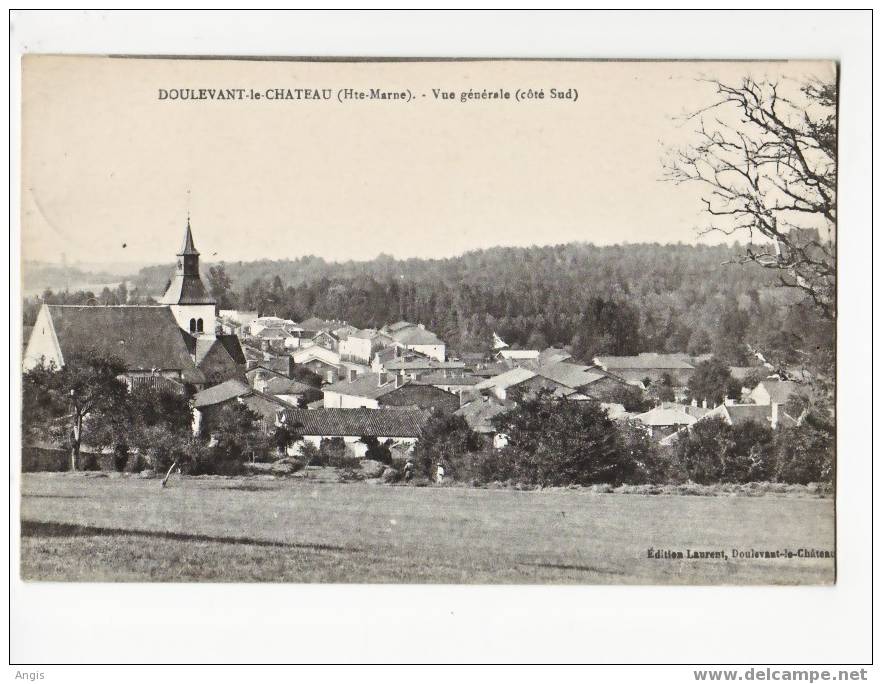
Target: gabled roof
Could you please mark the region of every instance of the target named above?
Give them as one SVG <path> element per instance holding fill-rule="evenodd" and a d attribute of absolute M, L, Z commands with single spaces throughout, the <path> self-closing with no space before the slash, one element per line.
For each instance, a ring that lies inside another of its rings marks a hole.
<path fill-rule="evenodd" d="M 686 411 L 687 406 L 677 405 L 667 405 L 654 408 L 649 411 L 635 415 L 634 419 L 648 426 L 655 427 L 661 427 L 685 425 L 692 425 L 699 419 L 695 416 Z"/>
<path fill-rule="evenodd" d="M 275 395 L 296 395 L 303 394 L 315 388 L 299 381 L 276 375 L 267 379 L 266 384 L 261 391 L 266 394 Z"/>
<path fill-rule="evenodd" d="M 372 399 L 376 399 L 396 389 L 394 377 L 390 373 L 387 382 L 382 385 L 379 384 L 379 374 L 370 372 L 358 375 L 355 380 L 351 381 L 344 379 L 332 384 L 326 386 L 321 389 L 326 392 L 333 392 L 345 395 L 362 397 Z"/>
<path fill-rule="evenodd" d="M 511 400 L 501 401 L 493 397 L 479 397 L 465 404 L 453 414 L 465 419 L 471 429 L 477 432 L 486 434 L 496 432 L 491 420 L 496 416 L 511 410 L 517 405 Z"/>
<path fill-rule="evenodd" d="M 725 412 L 728 415 L 732 425 L 739 425 L 746 422 L 751 421 L 759 423 L 768 427 L 771 421 L 772 411 L 771 406 L 765 405 L 738 404 L 718 407 L 721 412 Z"/>
<path fill-rule="evenodd" d="M 329 364 L 339 364 L 340 360 L 340 355 L 336 352 L 328 349 L 320 345 L 314 345 L 293 351 L 291 357 L 295 363 L 302 364 L 317 359 Z"/>
<path fill-rule="evenodd" d="M 800 385 L 795 382 L 791 381 L 773 380 L 767 379 L 759 383 L 768 393 L 771 398 L 771 403 L 780 404 L 785 404 L 793 394 L 799 390 Z"/>
<path fill-rule="evenodd" d="M 383 327 L 384 332 L 391 333 L 398 332 L 407 328 L 414 327 L 418 325 L 404 320 L 402 320 L 387 325 Z"/>
<path fill-rule="evenodd" d="M 596 362 L 607 370 L 667 369 L 673 370 L 680 369 L 694 369 L 693 365 L 674 354 L 642 353 L 636 356 L 596 356 Z"/>
<path fill-rule="evenodd" d="M 540 366 L 536 371 L 537 374 L 569 388 L 577 389 L 610 376 L 597 368 L 560 361 L 556 363 L 551 363 Z"/>
<path fill-rule="evenodd" d="M 235 379 L 231 379 L 220 384 L 203 390 L 195 394 L 193 398 L 195 408 L 201 408 L 225 402 L 251 393 L 252 389 L 245 384 Z"/>
<path fill-rule="evenodd" d="M 281 421 L 288 425 L 298 426 L 297 431 L 306 436 L 341 436 L 420 438 L 423 428 L 429 417 L 429 413 L 416 409 L 355 409 L 317 408 L 315 409 L 284 409 L 279 415 Z"/>
<path fill-rule="evenodd" d="M 421 327 L 417 326 L 415 327 L 409 327 L 390 333 L 393 339 L 403 345 L 443 345 L 444 343 L 436 334 Z"/>
<path fill-rule="evenodd" d="M 486 390 L 496 388 L 506 389 L 531 379 L 537 375 L 534 371 L 528 369 L 516 367 L 478 383 L 475 387 L 476 390 Z"/>
<path fill-rule="evenodd" d="M 562 349 L 554 347 L 550 347 L 540 352 L 537 359 L 538 363 L 542 365 L 560 362 L 572 359 L 572 355 L 568 352 Z"/>
<path fill-rule="evenodd" d="M 92 351 L 121 359 L 128 371 L 141 371 L 157 369 L 180 370 L 185 381 L 195 383 L 205 383 L 205 378 L 195 365 L 188 346 L 188 340 L 192 338 L 180 328 L 168 306 L 96 306 L 44 305 L 48 311 L 64 360 L 74 354 Z"/>

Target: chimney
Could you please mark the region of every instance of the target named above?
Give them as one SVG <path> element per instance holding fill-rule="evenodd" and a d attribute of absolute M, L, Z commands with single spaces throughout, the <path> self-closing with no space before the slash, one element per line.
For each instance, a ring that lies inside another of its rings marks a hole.
<path fill-rule="evenodd" d="M 706 398 L 705 398 L 703 399 L 702 400 L 702 408 L 707 409 L 708 407 L 708 403 Z"/>
<path fill-rule="evenodd" d="M 381 386 L 387 383 L 388 381 L 388 373 L 384 371 L 381 371 L 378 375 L 378 385 Z"/>
<path fill-rule="evenodd" d="M 357 370 L 355 369 L 349 369 L 348 374 L 349 372 L 349 382 L 351 383 L 355 381 L 357 377 Z"/>
<path fill-rule="evenodd" d="M 773 402 L 771 405 L 771 428 L 776 429 L 778 425 L 779 415 L 779 404 Z"/>

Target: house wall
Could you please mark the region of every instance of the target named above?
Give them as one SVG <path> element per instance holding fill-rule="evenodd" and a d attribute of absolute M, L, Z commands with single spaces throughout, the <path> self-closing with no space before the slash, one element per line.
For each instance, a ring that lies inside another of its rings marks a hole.
<path fill-rule="evenodd" d="M 375 409 L 379 408 L 379 404 L 377 400 L 368 398 L 342 394 L 337 392 L 332 392 L 324 391 L 324 408 L 368 408 Z"/>
<path fill-rule="evenodd" d="M 340 344 L 340 357 L 346 359 L 357 360 L 366 364 L 370 362 L 373 349 L 372 340 L 355 337 L 350 337 L 345 340 L 342 340 Z"/>
<path fill-rule="evenodd" d="M 213 336 L 215 332 L 216 315 L 215 314 L 215 305 L 176 305 L 169 305 L 169 307 L 177 322 L 180 328 L 189 333 L 190 331 L 190 319 L 203 319 L 203 333 Z"/>
<path fill-rule="evenodd" d="M 759 405 L 771 405 L 771 396 L 761 383 L 750 392 L 749 397 L 752 402 Z"/>
<path fill-rule="evenodd" d="M 317 448 L 320 448 L 321 440 L 327 438 L 323 436 L 309 435 L 303 437 L 302 442 L 296 442 L 287 448 L 287 454 L 293 456 L 299 456 L 303 442 L 309 442 Z M 342 437 L 346 445 L 353 453 L 357 457 L 363 457 L 367 446 L 360 442 L 362 436 L 351 435 Z M 404 438 L 400 437 L 384 436 L 377 439 L 382 443 L 390 439 L 399 447 L 404 446 L 409 453 L 418 440 L 415 438 Z"/>
<path fill-rule="evenodd" d="M 436 345 L 425 345 L 416 344 L 412 345 L 406 345 L 407 349 L 424 354 L 429 357 L 437 360 L 443 362 L 446 360 L 446 347 L 444 344 Z"/>
<path fill-rule="evenodd" d="M 42 359 L 45 364 L 53 363 L 59 368 L 64 364 L 60 348 L 49 313 L 49 309 L 44 304 L 40 310 L 25 349 L 23 360 L 23 367 L 25 371 L 29 370 L 40 365 Z"/>
<path fill-rule="evenodd" d="M 245 374 L 246 367 L 235 363 L 233 359 L 221 344 L 215 344 L 198 366 L 206 378 L 206 386 L 211 386 L 219 384 L 227 380 L 234 379 L 248 383 Z"/>

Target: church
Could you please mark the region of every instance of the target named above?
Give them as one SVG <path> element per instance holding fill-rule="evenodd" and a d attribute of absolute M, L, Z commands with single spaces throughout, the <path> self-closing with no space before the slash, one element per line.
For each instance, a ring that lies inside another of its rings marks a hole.
<path fill-rule="evenodd" d="M 24 353 L 23 366 L 26 371 L 41 364 L 63 366 L 66 359 L 86 352 L 119 358 L 126 367 L 125 379 L 130 388 L 146 386 L 198 391 L 231 379 L 245 380 L 246 361 L 238 337 L 217 332 L 216 303 L 204 286 L 199 273 L 199 253 L 195 246 L 188 218 L 183 244 L 178 254 L 176 270 L 164 295 L 156 305 L 81 306 L 42 304 Z"/>

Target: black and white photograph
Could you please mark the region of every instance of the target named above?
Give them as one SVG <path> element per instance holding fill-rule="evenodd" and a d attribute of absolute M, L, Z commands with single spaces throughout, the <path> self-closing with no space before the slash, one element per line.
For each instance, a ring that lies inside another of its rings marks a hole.
<path fill-rule="evenodd" d="M 29 580 L 481 583 L 810 584 L 834 582 L 837 67 L 833 62 L 261 62 L 30 56 L 24 59 L 22 576 Z"/>
<path fill-rule="evenodd" d="M 855 432 L 854 396 L 842 381 L 843 363 L 860 363 L 840 314 L 857 303 L 839 280 L 864 279 L 840 253 L 839 209 L 850 187 L 840 170 L 849 111 L 842 90 L 853 74 L 834 51 L 723 58 L 689 49 L 687 58 L 634 56 L 435 53 L 214 53 L 198 42 L 189 52 L 28 50 L 20 59 L 20 115 L 11 299 L 14 440 L 10 450 L 12 574 L 24 595 L 111 596 L 120 591 L 173 592 L 314 591 L 340 610 L 350 589 L 590 590 L 627 608 L 633 591 L 697 591 L 766 591 L 767 601 L 825 602 L 854 571 L 854 542 L 842 526 L 869 497 L 842 483 L 872 459 L 870 435 Z M 845 208 L 843 246 L 870 235 L 870 226 Z M 312 15 L 254 13 L 259 22 Z"/>

